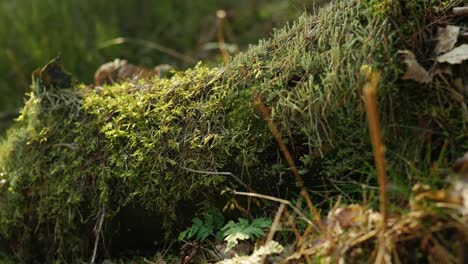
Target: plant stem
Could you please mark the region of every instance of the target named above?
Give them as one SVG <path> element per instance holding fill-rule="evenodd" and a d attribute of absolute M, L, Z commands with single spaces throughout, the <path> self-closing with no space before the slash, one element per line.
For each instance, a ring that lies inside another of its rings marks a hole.
<path fill-rule="evenodd" d="M 313 215 L 315 223 L 317 224 L 320 230 L 324 230 L 320 220 L 320 217 L 305 187 L 304 181 L 299 172 L 292 157 L 281 136 L 276 126 L 272 120 L 268 110 L 266 106 L 264 105 L 262 100 L 258 94 L 254 94 L 254 100 L 259 110 L 265 119 L 281 150 L 292 171 L 301 190 L 300 193 L 304 198 L 310 210 Z"/>

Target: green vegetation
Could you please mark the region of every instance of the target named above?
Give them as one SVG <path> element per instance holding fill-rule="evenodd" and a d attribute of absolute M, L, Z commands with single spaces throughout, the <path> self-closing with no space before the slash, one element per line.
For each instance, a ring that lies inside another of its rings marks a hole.
<path fill-rule="evenodd" d="M 230 250 L 239 243 L 239 241 L 250 239 L 254 240 L 264 235 L 264 229 L 267 229 L 271 227 L 271 220 L 264 218 L 260 218 L 254 219 L 250 224 L 247 219 L 239 218 L 237 223 L 233 221 L 229 221 L 221 230 L 225 238 L 224 239 L 227 243 L 226 247 L 226 251 Z"/>
<path fill-rule="evenodd" d="M 439 14 L 421 1 L 401 1 L 396 10 L 384 9 L 383 14 L 367 1 L 341 1 L 316 16 L 304 15 L 292 24 L 274 32 L 271 40 L 263 40 L 222 67 L 209 68 L 201 64 L 166 79 L 142 80 L 106 86 L 101 91 L 81 85 L 70 88 L 52 87 L 35 80 L 19 120 L 0 144 L 0 172 L 5 182 L 0 188 L 0 249 L 26 262 L 31 260 L 50 261 L 60 258 L 68 261 L 91 260 L 95 238 L 93 230 L 100 222 L 111 223 L 120 219 L 141 220 L 125 211 L 129 208 L 153 214 L 146 219 L 151 225 L 163 228 L 153 239 L 160 242 L 175 236 L 178 230 L 184 230 L 201 200 L 213 203 L 222 199 L 218 193 L 226 187 L 241 189 L 231 175 L 237 175 L 258 192 L 295 200 L 298 191 L 287 164 L 284 160 L 264 119 L 258 112 L 252 96 L 258 95 L 267 106 L 312 196 L 321 209 L 326 210 L 342 196 L 341 203 L 361 203 L 364 196 L 371 207 L 376 207 L 375 188 L 377 181 L 361 89 L 366 81 L 360 69 L 368 67 L 381 71 L 382 77 L 378 92 L 382 129 L 386 143 L 389 172 L 389 199 L 394 213 L 404 210 L 413 185 L 417 182 L 430 183 L 433 188 L 444 186 L 439 168 L 446 168 L 468 149 L 466 125 L 459 99 L 451 92 L 447 81 L 423 84 L 398 79 L 404 68 L 396 52 L 402 49 L 423 50 L 423 44 L 391 22 L 420 21 L 420 26 L 433 27 Z M 207 220 L 193 222 L 199 229 L 187 232 L 182 237 L 202 239 L 215 229 L 215 223 L 209 226 Z M 103 226 L 101 241 L 111 249 L 115 234 L 111 224 Z M 253 224 L 244 221 L 229 225 L 230 235 Z M 408 18 L 403 11 L 409 8 L 423 9 L 419 16 Z M 252 209 L 251 215 L 257 216 L 262 214 Z M 111 251 L 115 256 L 121 252 Z"/>
<path fill-rule="evenodd" d="M 303 0 L 277 0 L 273 1 L 257 0 L 243 0 L 234 2 L 227 0 L 210 0 L 196 1 L 188 0 L 174 1 L 170 0 L 156 1 L 146 0 L 135 3 L 131 1 L 94 1 L 90 0 L 72 1 L 51 0 L 35 1 L 20 0 L 18 1 L 1 1 L 0 6 L 0 24 L 6 25 L 0 28 L 0 73 L 0 132 L 5 130 L 23 102 L 24 93 L 29 90 L 31 74 L 35 69 L 60 53 L 65 59 L 65 65 L 78 81 L 91 84 L 94 72 L 101 64 L 119 58 L 125 58 L 138 65 L 149 67 L 166 63 L 182 68 L 193 66 L 193 61 L 175 57 L 157 48 L 161 46 L 170 48 L 187 57 L 198 59 L 206 59 L 211 53 L 204 46 L 217 42 L 215 10 L 224 9 L 229 13 L 224 31 L 227 35 L 226 40 L 231 45 L 243 47 L 269 34 L 272 28 L 298 16 L 303 10 Z M 116 39 L 123 38 L 127 40 L 123 43 Z"/>
<path fill-rule="evenodd" d="M 179 240 L 193 240 L 203 242 L 209 237 L 212 236 L 218 240 L 223 240 L 227 242 L 225 251 L 228 251 L 235 247 L 240 241 L 251 239 L 252 240 L 256 239 L 265 235 L 264 230 L 270 228 L 272 223 L 268 218 L 257 218 L 249 222 L 249 220 L 239 217 L 238 222 L 230 221 L 226 224 L 222 214 L 218 210 L 204 214 L 204 221 L 197 217 L 192 219 L 192 226 L 179 234 Z"/>
<path fill-rule="evenodd" d="M 211 213 L 204 213 L 204 220 L 199 219 L 201 218 L 196 217 L 192 219 L 192 225 L 188 229 L 184 231 L 179 234 L 179 240 L 196 240 L 202 242 L 206 240 L 210 235 L 214 235 L 218 239 L 223 238 L 220 232 L 225 222 L 224 216 L 222 215 L 220 211 L 216 210 Z"/>

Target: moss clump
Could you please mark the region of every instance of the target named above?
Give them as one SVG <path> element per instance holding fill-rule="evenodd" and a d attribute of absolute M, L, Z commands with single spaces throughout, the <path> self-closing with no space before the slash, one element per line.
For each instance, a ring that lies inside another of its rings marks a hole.
<path fill-rule="evenodd" d="M 2 238 L 7 238 L 9 248 L 23 258 L 62 256 L 67 259 L 86 259 L 90 257 L 93 238 L 93 228 L 102 215 L 108 223 L 127 205 L 163 215 L 163 219 L 152 219 L 155 225 L 163 225 L 168 235 L 175 226 L 177 208 L 218 194 L 222 187 L 233 183 L 221 175 L 195 173 L 190 170 L 215 171 L 228 170 L 244 177 L 255 189 L 276 194 L 279 188 L 285 193 L 296 188 L 288 176 L 278 182 L 278 177 L 289 172 L 262 117 L 257 115 L 251 95 L 259 94 L 268 106 L 310 189 L 317 192 L 326 191 L 328 199 L 343 193 L 348 201 L 361 198 L 361 184 L 376 184 L 361 91 L 363 80 L 360 70 L 362 66 L 369 65 L 382 71 L 379 99 L 384 133 L 388 143 L 388 158 L 397 192 L 390 192 L 391 200 L 396 200 L 418 176 L 429 175 L 430 163 L 445 166 L 467 149 L 461 110 L 450 95 L 439 96 L 429 87 L 399 81 L 397 77 L 401 70 L 395 51 L 406 48 L 404 37 L 389 21 L 405 18 L 401 12 L 376 13 L 374 6 L 365 1 L 342 1 L 313 17 L 304 16 L 290 26 L 275 32 L 271 40 L 261 41 L 223 67 L 210 69 L 202 65 L 174 75 L 171 79 L 131 82 L 105 87 L 99 91 L 82 86 L 71 89 L 49 88 L 35 83 L 20 120 L 0 147 L 0 170 L 8 181 L 2 188 L 2 204 L 13 218 L 0 217 Z M 421 140 L 420 118 L 430 121 L 431 139 Z M 419 1 L 414 1 L 419 8 L 429 8 Z M 436 89 L 445 89 L 440 82 Z M 103 229 L 109 237 L 112 231 Z M 421 21 L 425 21 L 421 11 Z"/>

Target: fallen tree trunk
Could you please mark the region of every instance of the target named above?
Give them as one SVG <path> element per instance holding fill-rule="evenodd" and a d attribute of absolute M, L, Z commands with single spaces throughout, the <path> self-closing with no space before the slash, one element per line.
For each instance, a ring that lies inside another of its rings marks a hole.
<path fill-rule="evenodd" d="M 202 65 L 176 74 L 169 79 L 131 81 L 95 90 L 80 84 L 70 88 L 53 85 L 59 83 L 39 75 L 17 123 L 0 146 L 0 171 L 4 182 L 0 190 L 0 235 L 3 249 L 24 259 L 40 258 L 90 259 L 95 245 L 95 236 L 102 232 L 105 239 L 113 240 L 113 230 L 120 220 L 135 223 L 145 217 L 153 230 L 147 238 L 137 237 L 149 243 L 167 238 L 190 217 L 197 208 L 195 203 L 203 200 L 214 201 L 224 187 L 238 187 L 236 181 L 219 172 L 226 171 L 240 176 L 246 184 L 263 193 L 279 194 L 291 199 L 298 191 L 267 124 L 256 109 L 253 96 L 258 95 L 267 107 L 307 186 L 316 201 L 344 196 L 348 202 L 358 201 L 376 185 L 372 149 L 369 139 L 361 90 L 365 80 L 361 69 L 370 67 L 381 71 L 382 77 L 377 95 L 390 170 L 390 200 L 398 206 L 402 196 L 409 195 L 410 186 L 417 181 L 432 181 L 440 176 L 432 174 L 431 166 L 447 167 L 466 150 L 466 103 L 463 92 L 455 86 L 460 82 L 466 87 L 466 61 L 451 67 L 453 75 L 434 74 L 428 83 L 398 79 L 407 67 L 396 51 L 412 50 L 426 69 L 439 67 L 430 61 L 433 46 L 424 42 L 435 38 L 436 28 L 461 21 L 448 15 L 449 10 L 436 10 L 418 0 L 377 4 L 372 1 L 349 1 L 337 2 L 315 16 L 304 16 L 290 26 L 275 32 L 270 40 L 260 42 L 224 66 L 210 69 Z"/>

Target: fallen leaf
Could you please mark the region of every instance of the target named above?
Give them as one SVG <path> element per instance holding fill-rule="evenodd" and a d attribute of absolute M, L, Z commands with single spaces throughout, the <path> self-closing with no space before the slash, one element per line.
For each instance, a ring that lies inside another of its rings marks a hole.
<path fill-rule="evenodd" d="M 342 228 L 348 228 L 355 225 L 359 223 L 359 219 L 360 217 L 363 213 L 360 206 L 350 206 L 348 207 L 338 211 L 335 216 L 335 217 L 339 224 Z"/>
<path fill-rule="evenodd" d="M 457 42 L 460 31 L 460 27 L 456 26 L 448 25 L 448 26 L 444 28 L 438 27 L 437 32 L 437 43 L 435 49 L 435 54 L 438 55 L 449 51 L 452 50 L 456 43 Z"/>
<path fill-rule="evenodd" d="M 397 53 L 403 55 L 404 61 L 407 66 L 406 72 L 405 73 L 401 78 L 404 80 L 410 79 L 421 83 L 427 83 L 431 82 L 432 78 L 431 74 L 427 71 L 417 62 L 416 57 L 411 51 L 407 50 L 401 50 Z"/>
<path fill-rule="evenodd" d="M 468 44 L 464 44 L 460 46 L 455 48 L 449 52 L 446 53 L 437 57 L 437 61 L 441 63 L 448 62 L 446 63 L 453 64 L 459 64 L 468 59 Z"/>

